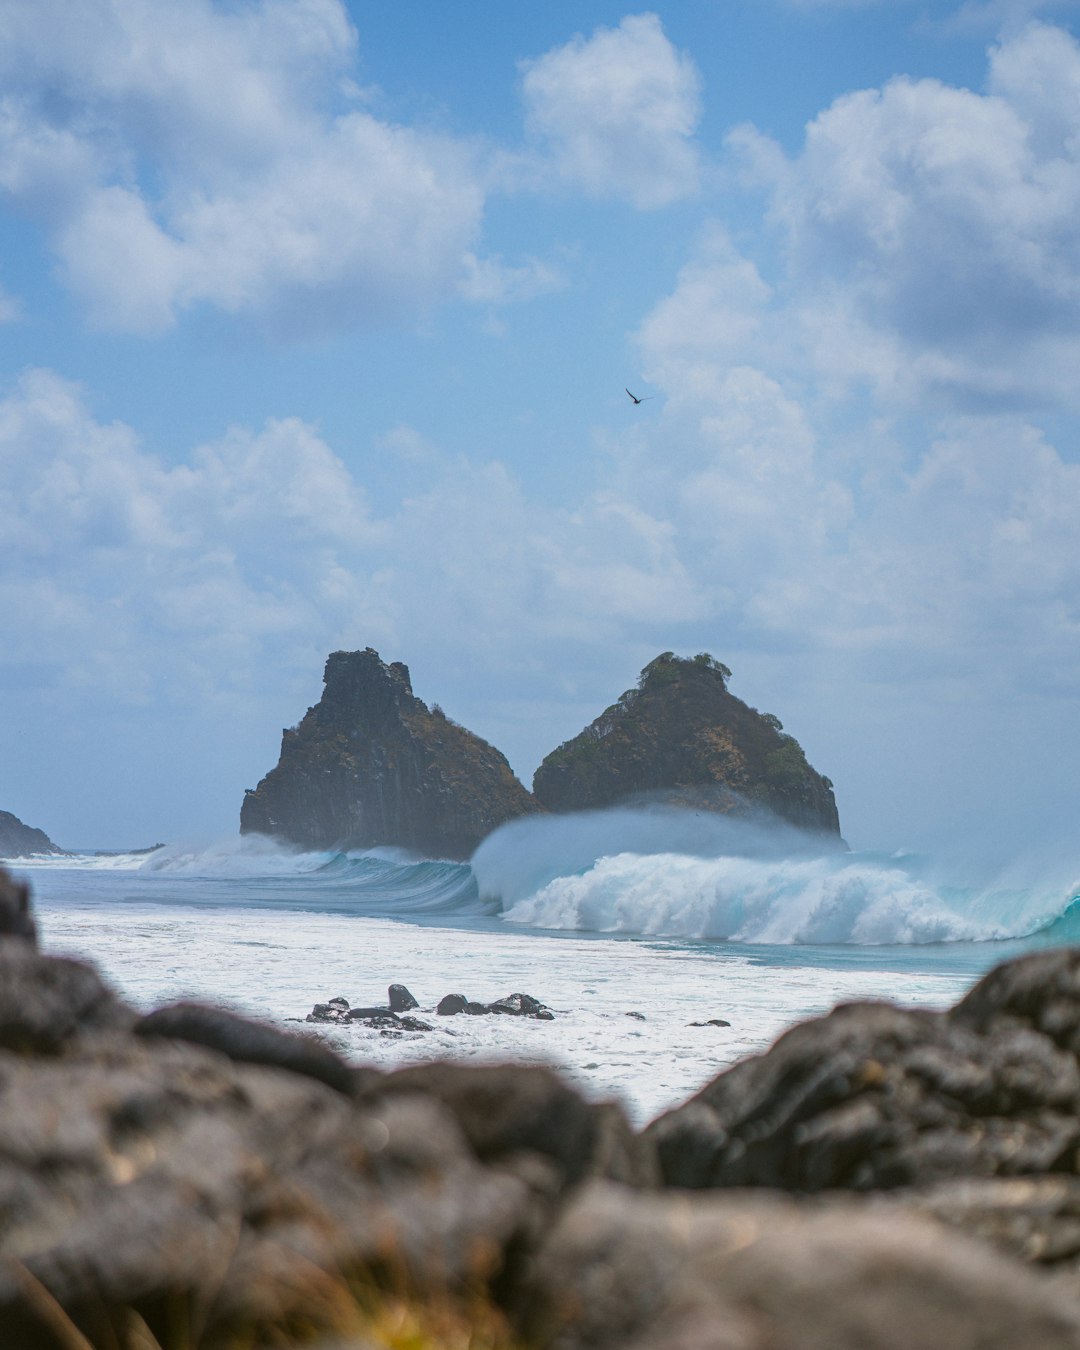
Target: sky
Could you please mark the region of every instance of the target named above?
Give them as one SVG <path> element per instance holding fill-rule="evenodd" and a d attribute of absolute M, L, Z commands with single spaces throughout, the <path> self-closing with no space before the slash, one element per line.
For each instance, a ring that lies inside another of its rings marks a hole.
<path fill-rule="evenodd" d="M 68 848 L 137 846 L 235 834 L 242 794 L 276 764 L 281 733 L 318 700 L 327 653 L 370 646 L 411 668 L 415 692 L 499 747 L 526 784 L 544 755 L 604 710 L 659 651 L 710 652 L 732 669 L 731 691 L 781 720 L 835 785 L 842 829 L 853 847 L 1007 855 L 1073 848 L 1080 785 L 1080 5 L 999 0 L 671 0 L 643 10 L 597 0 L 446 5 L 443 0 L 0 0 L 0 804 Z"/>

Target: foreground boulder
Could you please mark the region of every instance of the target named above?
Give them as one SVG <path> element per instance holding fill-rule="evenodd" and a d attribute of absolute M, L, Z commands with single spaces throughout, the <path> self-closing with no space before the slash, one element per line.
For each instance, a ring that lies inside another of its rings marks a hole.
<path fill-rule="evenodd" d="M 898 1008 L 884 1003 L 852 1003 L 789 1030 L 764 1054 L 751 1057 L 717 1077 L 686 1104 L 659 1118 L 650 1128 L 666 1183 L 692 1187 L 769 1186 L 808 1193 L 833 1188 L 873 1190 L 926 1185 L 951 1178 L 1080 1173 L 1080 949 L 1063 949 L 1024 956 L 989 973 L 951 1012 L 939 1013 Z"/>
<path fill-rule="evenodd" d="M 0 937 L 17 937 L 37 945 L 37 928 L 32 914 L 29 888 L 25 883 L 16 881 L 0 867 Z"/>
<path fill-rule="evenodd" d="M 949 1014 L 903 1013 L 886 1005 L 856 1005 L 787 1033 L 768 1053 L 729 1070 L 689 1106 L 636 1135 L 619 1105 L 589 1102 L 550 1068 L 432 1063 L 387 1073 L 347 1062 L 321 1041 L 195 1003 L 136 1013 L 86 963 L 44 955 L 24 929 L 26 893 L 0 875 L 15 917 L 0 944 L 0 1345 L 17 1350 L 143 1350 L 156 1345 L 208 1350 L 482 1345 L 491 1350 L 990 1350 L 1080 1348 L 1080 1178 L 1074 1139 L 1080 952 L 1044 953 L 998 969 Z M 728 1185 L 741 1155 L 757 1190 L 675 1191 L 660 1185 L 682 1169 L 694 1185 Z M 781 1196 L 779 1186 L 819 1195 Z"/>
<path fill-rule="evenodd" d="M 784 733 L 779 720 L 750 707 L 727 691 L 728 669 L 705 653 L 687 661 L 665 652 L 642 670 L 638 686 L 626 693 L 578 735 L 545 757 L 534 778 L 533 792 L 540 805 L 558 812 L 603 808 L 643 794 L 736 815 L 765 810 L 803 829 L 839 837 L 839 820 L 831 783 L 811 767 L 796 739 Z"/>
<path fill-rule="evenodd" d="M 466 860 L 485 836 L 504 822 L 539 809 L 499 751 L 413 695 L 408 668 L 400 663 L 384 664 L 372 648 L 362 651 L 333 653 L 326 662 L 324 695 L 295 728 L 284 730 L 279 763 L 243 800 L 240 833 L 261 833 L 310 849 L 344 849 L 394 845 L 434 858 Z"/>
<path fill-rule="evenodd" d="M 820 1210 L 769 1197 L 697 1197 L 638 1194 L 596 1183 L 577 1196 L 542 1245 L 520 1296 L 517 1319 L 546 1350 L 841 1350 L 1014 1350 L 1018 1347 L 1071 1350 L 1080 1345 L 1080 1306 L 1073 1297 L 981 1244 L 946 1233 L 935 1224 L 910 1215 L 877 1213 L 850 1203 Z"/>
<path fill-rule="evenodd" d="M 512 1269 L 523 1244 L 548 1229 L 565 1197 L 589 1175 L 629 1176 L 638 1144 L 621 1109 L 588 1104 L 552 1073 L 511 1067 L 455 1072 L 439 1066 L 391 1075 L 347 1063 L 322 1042 L 199 1004 L 175 1004 L 141 1016 L 112 991 L 89 964 L 44 954 L 27 935 L 0 938 L 0 1344 L 14 1348 L 80 1345 L 74 1327 L 97 1348 L 175 1344 L 179 1326 L 199 1328 L 197 1346 L 292 1345 L 290 1328 L 354 1338 L 349 1345 L 386 1344 L 368 1336 L 383 1304 L 404 1289 L 419 1307 L 497 1310 L 484 1293 Z M 0 871 L 0 898 L 11 892 L 20 917 L 26 894 Z"/>

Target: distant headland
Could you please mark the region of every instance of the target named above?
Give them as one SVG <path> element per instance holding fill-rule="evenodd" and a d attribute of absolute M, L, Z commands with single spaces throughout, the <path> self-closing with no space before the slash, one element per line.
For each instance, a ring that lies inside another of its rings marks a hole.
<path fill-rule="evenodd" d="M 44 831 L 28 826 L 11 813 L 6 811 L 0 811 L 0 857 L 13 858 L 43 855 L 62 855 L 65 851 L 54 844 Z"/>

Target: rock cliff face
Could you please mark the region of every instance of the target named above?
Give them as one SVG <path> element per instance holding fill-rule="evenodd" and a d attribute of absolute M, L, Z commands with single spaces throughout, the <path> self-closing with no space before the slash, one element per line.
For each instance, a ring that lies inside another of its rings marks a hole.
<path fill-rule="evenodd" d="M 27 826 L 10 812 L 0 811 L 0 857 L 13 858 L 44 854 L 57 855 L 64 851 L 54 844 L 43 831 Z"/>
<path fill-rule="evenodd" d="M 547 756 L 534 776 L 533 793 L 542 806 L 557 812 L 605 807 L 642 794 L 661 794 L 728 813 L 741 814 L 763 807 L 800 828 L 839 835 L 839 822 L 831 782 L 811 768 L 798 742 L 784 732 L 778 719 L 749 707 L 726 689 L 729 670 L 706 653 L 686 660 L 665 652 L 644 668 L 637 688 L 628 691 L 580 734 Z"/>
<path fill-rule="evenodd" d="M 324 695 L 295 728 L 284 730 L 279 764 L 243 800 L 240 833 L 263 833 L 312 849 L 400 846 L 431 857 L 466 859 L 485 836 L 506 821 L 538 809 L 500 752 L 413 695 L 408 668 L 400 663 L 384 664 L 373 649 L 332 653 L 326 664 Z"/>

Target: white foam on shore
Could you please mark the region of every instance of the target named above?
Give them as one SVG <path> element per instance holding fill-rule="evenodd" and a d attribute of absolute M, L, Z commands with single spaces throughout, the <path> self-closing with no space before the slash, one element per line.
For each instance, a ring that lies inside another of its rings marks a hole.
<path fill-rule="evenodd" d="M 91 959 L 124 995 L 145 1010 L 182 997 L 214 1002 L 294 1028 L 316 1002 L 341 994 L 355 1005 L 384 1004 L 389 982 L 405 982 L 436 1030 L 393 1037 L 359 1026 L 318 1030 L 351 1058 L 385 1067 L 443 1057 L 472 1061 L 511 1060 L 554 1063 L 593 1098 L 620 1097 L 639 1123 L 685 1099 L 731 1062 L 766 1047 L 786 1026 L 850 998 L 888 998 L 907 1005 L 946 1007 L 970 985 L 971 976 L 915 971 L 762 964 L 729 951 L 689 950 L 677 944 L 431 927 L 389 920 L 287 910 L 200 909 L 128 902 L 76 908 L 42 902 L 37 907 L 45 950 Z M 484 1002 L 515 991 L 531 992 L 555 1010 L 554 1023 L 506 1017 L 437 1017 L 432 1010 L 443 995 L 455 991 Z M 728 1019 L 730 1028 L 688 1025 L 712 1018 Z"/>

